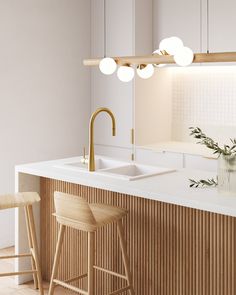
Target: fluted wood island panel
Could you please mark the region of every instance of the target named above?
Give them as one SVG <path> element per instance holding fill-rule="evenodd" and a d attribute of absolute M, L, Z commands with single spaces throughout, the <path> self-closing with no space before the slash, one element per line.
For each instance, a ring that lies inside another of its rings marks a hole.
<path fill-rule="evenodd" d="M 129 210 L 129 214 L 124 220 L 127 243 L 136 295 L 236 295 L 236 219 L 221 215 L 127 195 L 44 178 L 41 178 L 41 251 L 43 278 L 49 281 L 54 257 L 58 228 L 55 219 L 52 215 L 54 211 L 53 194 L 55 190 L 83 196 L 90 202 L 97 202 L 119 206 Z M 86 272 L 86 255 L 87 249 L 86 234 L 71 229 L 67 229 L 62 255 L 59 277 L 64 279 L 78 275 Z M 111 225 L 98 230 L 96 237 L 96 264 L 114 271 L 123 271 L 123 268 L 119 251 L 116 228 Z M 111 276 L 96 272 L 96 295 L 105 295 L 122 286 L 123 282 Z M 78 285 L 85 288 L 85 279 Z"/>

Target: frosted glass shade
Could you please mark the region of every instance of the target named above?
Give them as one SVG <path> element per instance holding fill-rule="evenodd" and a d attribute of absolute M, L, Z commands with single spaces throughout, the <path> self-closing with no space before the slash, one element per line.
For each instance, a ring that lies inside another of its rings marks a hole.
<path fill-rule="evenodd" d="M 174 54 L 174 59 L 177 65 L 178 64 L 180 66 L 186 66 L 190 65 L 193 61 L 194 57 L 193 51 L 189 48 L 188 47 L 184 47 L 180 49 L 179 49 L 175 55 Z"/>
<path fill-rule="evenodd" d="M 99 68 L 102 73 L 106 75 L 110 75 L 114 73 L 115 72 L 117 68 L 117 64 L 116 64 L 115 60 L 109 57 L 106 57 L 101 60 L 99 64 Z"/>
<path fill-rule="evenodd" d="M 132 67 L 128 66 L 123 66 L 119 67 L 119 68 L 117 72 L 117 75 L 120 81 L 125 82 L 130 82 L 134 77 L 134 69 Z"/>
<path fill-rule="evenodd" d="M 177 53 L 179 49 L 183 48 L 183 42 L 180 38 L 176 37 L 169 37 L 171 38 L 166 38 L 161 41 L 159 45 L 159 50 L 162 51 L 166 51 L 168 54 L 173 55 Z"/>
<path fill-rule="evenodd" d="M 143 79 L 147 79 L 153 76 L 154 72 L 154 68 L 152 64 L 149 64 L 143 67 L 141 66 L 140 65 L 137 69 L 137 73 L 139 77 Z"/>

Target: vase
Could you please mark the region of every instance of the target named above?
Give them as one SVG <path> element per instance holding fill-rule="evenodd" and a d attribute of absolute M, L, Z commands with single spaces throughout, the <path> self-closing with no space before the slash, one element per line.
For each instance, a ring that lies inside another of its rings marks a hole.
<path fill-rule="evenodd" d="M 221 155 L 218 160 L 218 189 L 219 193 L 227 195 L 235 195 L 236 198 L 236 156 L 229 156 Z"/>

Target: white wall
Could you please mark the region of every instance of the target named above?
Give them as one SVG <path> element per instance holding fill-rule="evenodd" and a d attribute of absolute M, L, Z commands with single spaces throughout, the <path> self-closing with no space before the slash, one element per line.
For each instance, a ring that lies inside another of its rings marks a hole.
<path fill-rule="evenodd" d="M 0 170 L 0 193 L 14 191 L 14 165 L 29 162 L 60 158 L 81 154 L 83 145 L 87 143 L 88 125 L 90 110 L 90 71 L 82 65 L 82 58 L 90 56 L 90 0 L 0 0 L 0 133 L 1 137 Z M 5 234 L 4 230 L 13 232 L 13 213 L 4 217 L 1 212 L 0 219 L 0 234 L 2 238 Z"/>

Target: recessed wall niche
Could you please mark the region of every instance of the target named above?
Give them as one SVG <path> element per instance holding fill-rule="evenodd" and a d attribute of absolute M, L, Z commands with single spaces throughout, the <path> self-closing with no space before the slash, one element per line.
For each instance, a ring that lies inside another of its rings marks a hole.
<path fill-rule="evenodd" d="M 150 79 L 145 81 L 138 78 L 135 100 L 135 117 L 136 145 L 153 149 L 160 151 L 186 151 L 194 149 L 195 152 L 200 154 L 207 153 L 206 149 L 199 145 L 192 145 L 194 141 L 189 135 L 189 126 L 197 126 L 201 128 L 208 134 L 213 137 L 220 143 L 225 143 L 236 136 L 236 66 L 194 66 L 185 68 L 176 67 L 156 68 L 154 76 Z"/>

